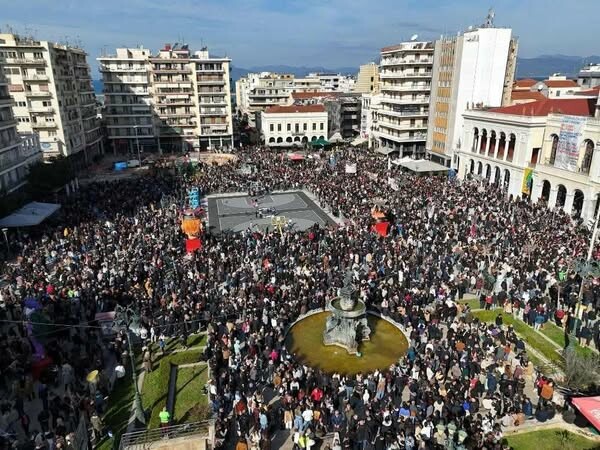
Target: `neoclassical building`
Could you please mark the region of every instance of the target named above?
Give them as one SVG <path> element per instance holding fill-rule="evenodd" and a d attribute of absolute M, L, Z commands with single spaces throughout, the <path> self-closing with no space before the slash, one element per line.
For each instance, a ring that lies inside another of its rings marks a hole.
<path fill-rule="evenodd" d="M 593 118 L 596 99 L 583 98 L 579 99 L 548 99 L 535 102 L 485 110 L 469 110 L 463 114 L 464 126 L 459 152 L 459 178 L 463 179 L 470 174 L 502 189 L 513 198 L 527 196 L 534 202 L 544 199 L 550 208 L 561 207 L 568 213 L 588 219 L 594 216 L 597 206 L 597 196 L 600 191 L 600 156 L 596 156 L 600 138 L 600 120 Z M 577 154 L 568 168 L 557 161 L 562 126 L 573 118 L 576 123 L 583 123 L 579 134 L 575 137 Z"/>
<path fill-rule="evenodd" d="M 318 104 L 310 105 L 272 106 L 261 113 L 259 126 L 262 135 L 264 139 L 264 143 L 270 147 L 303 146 L 313 141 L 326 139 L 328 130 L 328 115 L 324 105 Z"/>

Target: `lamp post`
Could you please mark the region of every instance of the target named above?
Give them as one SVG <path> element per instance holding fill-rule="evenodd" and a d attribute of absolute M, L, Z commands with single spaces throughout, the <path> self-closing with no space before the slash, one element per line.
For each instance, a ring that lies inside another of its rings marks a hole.
<path fill-rule="evenodd" d="M 134 125 L 135 134 L 137 151 L 138 155 L 139 166 L 140 168 L 142 164 L 141 161 L 140 149 L 138 135 L 138 126 L 136 125 Z"/>

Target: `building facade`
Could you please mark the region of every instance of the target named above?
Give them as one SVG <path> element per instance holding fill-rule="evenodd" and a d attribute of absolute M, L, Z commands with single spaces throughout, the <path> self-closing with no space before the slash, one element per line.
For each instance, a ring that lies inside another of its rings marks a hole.
<path fill-rule="evenodd" d="M 329 127 L 328 136 L 330 137 L 336 133 L 340 134 L 343 139 L 352 139 L 360 134 L 361 116 L 362 99 L 360 94 L 336 93 L 335 95 L 324 100 L 324 104 L 328 114 L 328 123 Z"/>
<path fill-rule="evenodd" d="M 532 202 L 544 201 L 549 208 L 557 207 L 574 216 L 588 220 L 593 218 L 596 211 L 600 189 L 600 157 L 596 144 L 600 138 L 600 121 L 594 118 L 595 100 L 586 98 L 576 99 L 549 99 L 531 103 L 484 110 L 468 110 L 464 114 L 463 146 L 456 152 L 459 157 L 458 176 L 462 179 L 470 175 L 497 186 L 512 197 L 529 197 Z M 578 150 L 576 158 L 566 168 L 561 157 L 561 139 L 572 140 L 568 145 L 574 145 Z M 566 124 L 569 134 L 562 134 L 561 129 Z"/>
<path fill-rule="evenodd" d="M 326 139 L 328 130 L 328 115 L 324 105 L 306 105 L 274 106 L 269 108 L 261 113 L 259 124 L 262 136 L 265 144 L 271 147 L 278 147 L 303 146 L 319 139 Z"/>
<path fill-rule="evenodd" d="M 338 92 L 347 93 L 351 91 L 356 81 L 353 77 L 345 75 L 333 73 L 309 73 L 307 78 L 315 78 L 319 80 L 320 84 L 320 90 L 326 92 Z"/>
<path fill-rule="evenodd" d="M 600 85 L 600 64 L 589 64 L 580 70 L 577 78 L 577 82 L 582 88 L 587 89 L 593 88 Z"/>
<path fill-rule="evenodd" d="M 531 89 L 534 92 L 538 92 L 548 98 L 560 98 L 574 95 L 582 89 L 582 87 L 572 80 L 567 79 L 567 77 L 559 74 L 554 74 L 547 79 L 534 84 Z"/>
<path fill-rule="evenodd" d="M 442 37 L 435 44 L 431 98 L 429 114 L 429 128 L 427 132 L 427 152 L 434 161 L 450 166 L 456 167 L 457 162 L 454 157 L 454 152 L 460 149 L 463 126 L 463 114 L 471 105 L 494 107 L 499 107 L 504 104 L 509 104 L 513 85 L 518 43 L 512 36 L 512 30 L 507 28 L 494 28 L 490 17 L 484 26 L 466 32 L 460 35 Z"/>
<path fill-rule="evenodd" d="M 86 52 L 80 48 L 22 37 L 15 34 L 0 34 L 0 56 L 8 82 L 10 94 L 14 102 L 13 113 L 17 121 L 17 132 L 25 134 L 38 133 L 41 148 L 45 157 L 62 156 L 70 157 L 77 167 L 91 162 L 92 157 L 103 152 L 103 139 L 96 111 L 96 101 Z"/>
<path fill-rule="evenodd" d="M 428 119 L 434 46 L 432 42 L 407 42 L 381 49 L 380 77 L 381 105 L 377 118 L 378 129 L 376 133 L 376 150 L 384 154 L 398 153 L 400 157 L 407 156 L 420 156 L 424 154 Z"/>
<path fill-rule="evenodd" d="M 237 109 L 239 114 L 247 116 L 249 125 L 253 127 L 256 125 L 257 114 L 272 106 L 288 105 L 294 84 L 294 76 L 290 74 L 279 74 L 267 72 L 258 74 L 254 73 L 250 73 L 236 81 L 236 89 Z"/>
<path fill-rule="evenodd" d="M 98 57 L 105 85 L 107 126 L 110 140 L 133 151 L 139 145 L 177 152 L 190 151 L 201 148 L 218 149 L 233 147 L 233 132 L 230 87 L 230 59 L 211 56 L 206 48 L 192 53 L 187 45 L 166 45 L 154 55 L 145 49 L 117 49 L 116 55 Z M 128 111 L 124 118 L 122 111 Z"/>
<path fill-rule="evenodd" d="M 2 65 L 0 63 L 0 196 L 16 191 L 25 184 L 29 166 L 42 160 L 42 155 L 37 134 L 21 135 L 17 132 L 17 122 L 14 118 L 12 110 L 14 101 L 9 93 L 8 82 L 3 73 Z"/>
<path fill-rule="evenodd" d="M 378 93 L 380 80 L 379 79 L 379 67 L 376 63 L 373 62 L 360 66 L 356 82 L 353 88 L 353 92 L 356 92 L 366 94 Z"/>

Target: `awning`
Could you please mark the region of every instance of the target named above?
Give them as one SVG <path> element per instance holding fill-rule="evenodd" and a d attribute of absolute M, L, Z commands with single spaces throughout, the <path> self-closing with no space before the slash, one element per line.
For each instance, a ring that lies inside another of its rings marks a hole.
<path fill-rule="evenodd" d="M 596 396 L 594 397 L 585 397 L 573 398 L 572 402 L 577 408 L 590 422 L 596 429 L 600 431 L 600 396 Z"/>
<path fill-rule="evenodd" d="M 380 147 L 376 149 L 377 152 L 384 155 L 388 155 L 394 152 L 398 152 L 399 150 L 397 149 L 384 147 Z"/>
<path fill-rule="evenodd" d="M 362 137 L 358 137 L 352 141 L 351 144 L 353 146 L 359 146 L 367 142 L 368 142 L 368 140 Z"/>
<path fill-rule="evenodd" d="M 288 153 L 288 159 L 294 161 L 301 161 L 305 159 L 304 155 L 303 154 L 295 153 Z"/>
<path fill-rule="evenodd" d="M 329 145 L 329 143 L 327 140 L 323 139 L 318 139 L 316 140 L 311 142 L 311 145 L 315 147 L 319 146 L 323 147 L 327 145 Z"/>
<path fill-rule="evenodd" d="M 429 160 L 416 160 L 403 158 L 403 159 L 392 161 L 393 164 L 397 165 L 416 173 L 448 173 L 449 168 L 443 165 L 433 162 Z"/>
<path fill-rule="evenodd" d="M 61 206 L 60 204 L 32 202 L 0 220 L 0 227 L 10 227 L 8 228 L 35 226 L 38 225 L 48 217 L 57 211 Z"/>

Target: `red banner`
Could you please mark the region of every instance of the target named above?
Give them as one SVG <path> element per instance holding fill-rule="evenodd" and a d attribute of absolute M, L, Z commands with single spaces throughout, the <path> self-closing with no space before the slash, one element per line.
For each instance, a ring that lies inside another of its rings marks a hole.
<path fill-rule="evenodd" d="M 388 222 L 379 222 L 372 226 L 372 231 L 373 231 L 384 237 L 388 235 L 390 227 L 390 223 Z"/>

